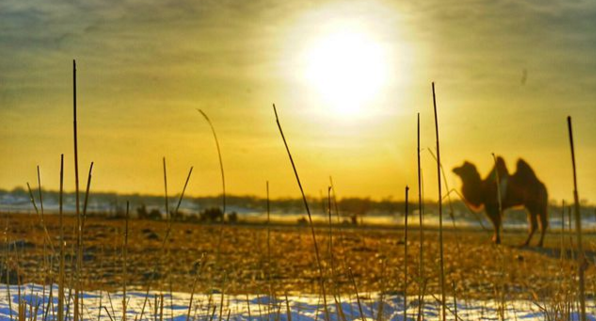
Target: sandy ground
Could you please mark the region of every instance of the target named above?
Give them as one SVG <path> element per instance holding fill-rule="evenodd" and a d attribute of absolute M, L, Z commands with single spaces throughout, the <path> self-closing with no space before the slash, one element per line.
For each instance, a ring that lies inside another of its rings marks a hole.
<path fill-rule="evenodd" d="M 320 283 L 311 231 L 308 226 L 271 226 L 268 252 L 267 242 L 268 229 L 262 225 L 207 225 L 173 222 L 168 242 L 163 243 L 169 226 L 166 222 L 131 220 L 129 226 L 127 281 L 129 288 L 191 292 L 195 283 L 195 292 L 204 293 L 210 289 L 236 294 L 249 293 L 284 293 L 320 293 Z M 559 299 L 573 295 L 577 287 L 575 263 L 568 258 L 575 252 L 561 249 L 562 243 L 568 250 L 575 238 L 557 233 L 548 233 L 544 249 L 516 247 L 525 239 L 525 231 L 504 232 L 504 245 L 494 246 L 487 231 L 459 230 L 444 231 L 444 253 L 446 293 L 461 298 L 490 299 Z M 331 247 L 328 227 L 321 226 L 315 229 L 327 293 L 353 293 L 355 285 L 360 292 L 403 293 L 405 288 L 404 253 L 406 249 L 403 228 L 359 228 L 333 227 Z M 6 231 L 2 238 L 2 283 L 41 283 L 57 282 L 59 235 L 58 216 L 46 216 L 44 220 L 54 248 L 53 252 L 37 215 L 2 215 L 0 225 Z M 91 217 L 85 221 L 82 284 L 88 290 L 119 290 L 123 283 L 123 268 L 124 220 Z M 410 230 L 408 243 L 407 293 L 414 296 L 423 287 L 426 294 L 440 293 L 438 232 L 432 229 L 424 232 L 423 270 L 420 274 L 420 247 L 418 230 Z M 65 217 L 64 222 L 67 273 L 66 282 L 73 282 L 72 272 L 75 217 Z M 584 235 L 588 260 L 586 275 L 588 293 L 594 293 L 596 283 L 593 253 L 594 235 Z M 49 273 L 50 259 L 53 259 L 53 272 Z"/>

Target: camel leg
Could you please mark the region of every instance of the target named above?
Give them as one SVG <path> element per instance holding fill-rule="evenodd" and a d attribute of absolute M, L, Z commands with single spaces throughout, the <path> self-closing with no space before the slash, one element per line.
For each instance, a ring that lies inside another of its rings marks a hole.
<path fill-rule="evenodd" d="M 540 239 L 538 245 L 540 247 L 542 247 L 546 231 L 548 227 L 548 220 L 547 216 L 546 211 L 544 211 L 539 215 L 540 217 L 540 222 L 539 220 L 540 228 L 540 233 L 541 231 Z"/>
<path fill-rule="evenodd" d="M 488 207 L 487 205 L 486 210 L 487 214 L 493 225 L 494 229 L 494 234 L 492 239 L 495 244 L 500 244 L 501 242 L 500 234 L 501 224 L 501 218 L 499 214 L 498 208 Z"/>
<path fill-rule="evenodd" d="M 528 236 L 526 240 L 522 245 L 523 247 L 528 246 L 538 226 L 537 216 L 537 212 L 533 209 L 528 209 L 528 217 L 529 231 Z"/>

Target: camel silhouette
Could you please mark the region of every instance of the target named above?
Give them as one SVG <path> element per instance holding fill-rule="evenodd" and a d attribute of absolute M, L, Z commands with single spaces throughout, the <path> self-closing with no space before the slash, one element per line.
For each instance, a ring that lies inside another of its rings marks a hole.
<path fill-rule="evenodd" d="M 527 210 L 529 225 L 529 234 L 522 246 L 528 246 L 539 224 L 540 226 L 541 234 L 538 246 L 542 247 L 546 230 L 548 226 L 547 210 L 548 196 L 546 187 L 537 177 L 531 167 L 522 159 L 517 160 L 516 172 L 510 176 L 503 158 L 497 157 L 495 165 L 486 178 L 482 179 L 475 165 L 466 161 L 462 166 L 454 168 L 453 172 L 461 178 L 463 183 L 462 192 L 466 203 L 474 210 L 478 212 L 484 208 L 494 227 L 493 241 L 500 245 L 500 232 L 502 221 L 503 211 L 509 208 L 523 206 Z M 501 210 L 499 206 L 499 195 L 501 199 Z"/>

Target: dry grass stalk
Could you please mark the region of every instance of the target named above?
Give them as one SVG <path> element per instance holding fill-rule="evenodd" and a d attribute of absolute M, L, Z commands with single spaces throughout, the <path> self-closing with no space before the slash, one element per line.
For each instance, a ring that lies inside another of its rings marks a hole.
<path fill-rule="evenodd" d="M 329 180 L 329 186 L 328 203 L 330 219 L 330 225 L 331 223 L 331 201 L 333 201 L 333 209 L 335 212 L 336 218 L 336 222 L 338 226 L 337 231 L 338 238 L 336 243 L 338 243 L 342 259 L 340 260 L 341 266 L 345 270 L 347 270 L 347 266 L 345 254 L 346 252 L 344 244 L 344 234 L 342 230 L 342 225 L 335 187 L 333 181 L 332 177 L 330 175 Z M 336 285 L 334 292 L 334 297 L 336 305 L 337 310 L 339 315 L 339 320 L 343 321 L 347 321 L 346 315 L 342 305 L 341 295 L 338 290 L 337 283 L 335 279 L 338 273 L 339 268 L 334 264 L 335 260 L 332 255 L 332 277 L 334 278 L 333 284 Z M 331 248 L 331 253 L 335 253 L 335 248 Z M 335 266 L 335 273 L 333 270 Z"/>
<path fill-rule="evenodd" d="M 419 266 L 418 281 L 419 285 L 418 302 L 418 314 L 417 320 L 422 321 L 422 313 L 424 305 L 424 291 L 425 285 L 424 266 L 424 262 L 423 258 L 424 254 L 423 244 L 424 240 L 424 228 L 423 221 L 424 211 L 423 207 L 422 184 L 421 153 L 420 146 L 420 112 L 417 115 L 417 162 L 418 184 L 418 199 L 419 221 Z"/>
<path fill-rule="evenodd" d="M 42 225 L 43 223 L 43 219 L 44 213 L 42 189 L 41 181 L 41 177 L 40 168 L 38 164 L 37 169 L 38 187 L 39 198 L 40 200 L 41 217 Z"/>
<path fill-rule="evenodd" d="M 83 239 L 85 223 L 87 211 L 88 201 L 90 190 L 91 183 L 92 179 L 92 172 L 94 163 L 91 162 L 88 174 L 88 178 L 86 188 L 83 206 L 82 216 L 80 220 L 79 232 L 80 236 L 78 240 L 77 251 L 77 273 L 79 279 L 77 282 L 80 288 L 80 279 L 83 272 L 83 259 L 84 239 Z M 80 318 L 83 319 L 84 303 L 84 296 L 81 288 L 79 293 L 80 307 Z"/>
<path fill-rule="evenodd" d="M 386 282 L 385 281 L 386 262 L 386 258 L 382 258 L 380 264 L 381 262 L 381 270 L 380 275 L 381 273 L 380 281 L 379 281 L 381 286 L 380 290 L 378 306 L 377 321 L 383 321 L 384 317 L 385 295 L 386 290 L 385 287 Z M 374 313 L 373 312 L 373 308 L 372 305 L 370 309 L 371 311 L 371 317 Z"/>
<path fill-rule="evenodd" d="M 404 268 L 403 266 L 404 272 L 404 287 L 403 291 L 404 303 L 404 320 L 407 320 L 407 298 L 408 276 L 408 212 L 409 214 L 408 207 L 408 202 L 409 188 L 407 185 L 405 188 L 405 206 L 404 229 Z"/>
<path fill-rule="evenodd" d="M 226 209 L 226 191 L 225 176 L 225 172 L 223 164 L 223 159 L 219 142 L 215 129 L 209 117 L 202 110 L 198 109 L 196 110 L 202 115 L 209 125 L 213 135 L 216 146 L 220 168 L 221 177 L 222 181 L 222 224 L 220 224 L 218 240 L 218 243 L 216 251 L 216 255 L 215 266 L 220 266 L 221 250 L 224 232 L 224 224 Z"/>
<path fill-rule="evenodd" d="M 204 252 L 201 256 L 200 261 L 201 263 L 199 269 L 196 274 L 193 283 L 191 291 L 191 297 L 190 295 L 189 305 L 187 313 L 186 321 L 189 321 L 195 292 L 195 288 L 198 281 L 198 279 L 202 272 L 205 262 L 204 257 L 205 259 L 205 255 Z"/>
<path fill-rule="evenodd" d="M 248 318 L 249 321 L 252 320 L 250 305 L 249 295 L 247 294 L 245 294 L 246 298 L 246 302 Z M 188 317 L 187 320 L 188 321 Z"/>
<path fill-rule="evenodd" d="M 444 257 L 443 244 L 443 222 L 442 199 L 441 172 L 441 165 L 440 149 L 439 132 L 438 117 L 434 81 L 432 84 L 433 101 L 434 111 L 435 125 L 436 141 L 438 186 L 438 196 L 439 218 L 439 229 L 440 263 L 440 281 L 441 295 L 442 317 L 443 321 L 447 320 L 446 319 L 445 285 Z"/>
<path fill-rule="evenodd" d="M 127 200 L 126 205 L 125 230 L 124 237 L 123 254 L 122 252 L 123 258 L 123 284 L 122 307 L 122 320 L 125 321 L 127 320 L 127 304 L 126 300 L 127 294 L 127 262 L 128 246 L 129 224 L 129 203 Z"/>
<path fill-rule="evenodd" d="M 179 214 L 179 209 L 183 200 L 184 195 L 188 185 L 194 167 L 192 166 L 191 166 L 183 187 L 183 189 L 179 199 L 176 207 L 174 213 L 174 214 L 177 218 Z"/>
<path fill-rule="evenodd" d="M 35 201 L 32 190 L 30 186 L 29 182 L 26 183 L 27 186 L 30 199 L 31 202 L 37 215 L 39 215 L 39 210 Z"/>
<path fill-rule="evenodd" d="M 63 211 L 63 189 L 64 167 L 64 154 L 61 155 L 60 178 L 59 206 L 59 215 L 60 237 L 60 243 L 59 276 L 59 289 L 58 312 L 58 321 L 64 321 L 64 296 L 65 268 L 64 264 L 65 259 L 64 238 Z"/>
<path fill-rule="evenodd" d="M 163 311 L 164 307 L 164 297 L 163 293 L 160 294 L 159 309 L 159 313 L 160 321 L 163 321 L 164 319 L 164 315 Z"/>
<path fill-rule="evenodd" d="M 272 291 L 271 274 L 271 257 L 270 234 L 270 198 L 269 181 L 266 181 L 266 213 L 267 217 L 266 221 L 267 229 L 267 243 L 266 241 L 267 249 L 266 275 L 267 279 L 268 291 L 269 300 L 267 306 L 268 304 L 268 317 L 271 313 L 271 301 L 270 299 L 273 295 Z"/>
<path fill-rule="evenodd" d="M 54 247 L 53 249 L 52 241 L 46 226 L 45 225 L 43 217 L 43 202 L 41 188 L 41 180 L 40 175 L 39 166 L 37 167 L 38 183 L 40 201 L 41 213 L 37 205 L 30 185 L 28 182 L 26 183 L 29 195 L 30 200 L 33 206 L 36 213 L 40 218 L 40 224 L 45 233 L 45 237 L 44 242 L 48 242 L 52 248 L 52 252 L 54 252 Z"/>
<path fill-rule="evenodd" d="M 222 197 L 223 207 L 222 211 L 225 216 L 226 206 L 226 194 L 225 173 L 223 163 L 222 155 L 219 142 L 217 137 L 216 132 L 212 123 L 208 116 L 201 110 L 197 109 L 199 113 L 203 116 L 208 123 L 210 127 L 215 141 L 218 154 L 221 175 L 222 181 L 222 191 L 223 189 Z"/>
<path fill-rule="evenodd" d="M 356 296 L 357 304 L 359 309 L 360 317 L 362 321 L 366 321 L 366 319 L 362 306 L 360 299 L 359 293 L 356 281 L 353 275 L 351 268 L 348 268 L 348 273 L 354 287 L 354 289 Z"/>
<path fill-rule="evenodd" d="M 4 232 L 5 238 L 6 249 L 5 254 L 5 259 L 6 281 L 6 286 L 7 294 L 8 298 L 12 298 L 10 286 L 10 269 L 9 265 L 10 257 L 10 238 L 8 234 L 8 219 L 7 221 L 7 225 Z M 8 302 L 10 319 L 11 321 L 13 320 L 13 316 L 12 299 L 9 299 Z"/>
<path fill-rule="evenodd" d="M 227 276 L 225 273 L 224 276 L 221 287 L 220 302 L 219 310 L 219 314 L 220 320 L 223 320 L 223 310 L 224 304 L 225 290 L 227 278 Z"/>
<path fill-rule="evenodd" d="M 273 103 L 274 114 L 275 112 L 276 122 L 278 127 L 288 155 L 297 181 L 307 213 L 309 219 L 309 223 L 311 230 L 319 275 L 320 283 L 323 294 L 323 301 L 325 313 L 326 321 L 330 320 L 329 312 L 327 306 L 326 294 L 325 285 L 324 275 L 322 266 L 319 249 L 316 238 L 312 217 L 308 203 L 294 162 L 281 125 L 279 119 L 275 105 Z"/>
<path fill-rule="evenodd" d="M 328 216 L 329 231 L 328 248 L 328 253 L 330 262 L 331 270 L 331 279 L 334 286 L 332 294 L 335 302 L 338 320 L 345 321 L 346 320 L 341 302 L 341 300 L 337 286 L 336 273 L 336 268 L 334 256 L 332 218 L 332 201 L 331 192 L 334 186 L 330 185 L 328 187 L 327 204 L 326 209 Z"/>
<path fill-rule="evenodd" d="M 163 168 L 164 185 L 166 216 L 168 221 L 167 226 L 166 234 L 161 245 L 161 248 L 164 253 L 164 258 L 166 258 L 166 262 L 169 262 L 168 256 L 169 256 L 168 242 L 171 231 L 171 216 L 169 212 L 168 190 L 167 187 L 167 174 L 166 159 L 164 156 L 162 160 Z M 157 259 L 152 270 L 145 294 L 145 296 L 141 310 L 140 314 L 139 319 L 142 319 L 148 302 L 149 294 L 152 284 L 155 280 L 159 266 L 159 262 Z M 180 204 L 189 179 L 192 172 L 192 167 L 191 167 L 178 205 Z M 178 206 L 175 211 L 178 212 Z"/>
<path fill-rule="evenodd" d="M 292 316 L 290 307 L 288 298 L 287 291 L 285 293 L 285 299 L 287 315 L 287 321 L 292 321 Z"/>
<path fill-rule="evenodd" d="M 586 320 L 585 291 L 585 278 L 584 274 L 586 266 L 586 262 L 583 250 L 582 237 L 582 226 L 578 193 L 577 184 L 576 167 L 575 154 L 572 125 L 572 119 L 568 115 L 567 119 L 572 162 L 574 191 L 574 204 L 578 250 L 577 261 L 578 259 L 579 290 L 580 316 L 582 321 Z"/>
<path fill-rule="evenodd" d="M 75 180 L 75 193 L 76 205 L 75 209 L 77 220 L 77 248 L 79 248 L 81 243 L 81 218 L 80 211 L 79 188 L 78 156 L 78 146 L 77 123 L 77 102 L 76 79 L 76 61 L 73 59 L 73 126 L 74 148 L 74 158 Z M 79 290 L 80 286 L 79 281 L 79 266 L 77 265 L 75 269 L 75 286 L 74 309 L 74 321 L 79 321 Z"/>
<path fill-rule="evenodd" d="M 44 239 L 43 244 L 43 266 L 44 273 L 50 281 L 50 287 L 49 292 L 48 303 L 46 307 L 43 307 L 43 302 L 40 304 L 38 304 L 35 310 L 35 318 L 37 317 L 38 311 L 39 306 L 41 305 L 43 310 L 43 320 L 46 320 L 49 311 L 53 300 L 53 271 L 52 267 L 53 263 L 53 257 L 55 253 L 52 240 L 50 236 L 44 221 L 44 214 L 43 197 L 41 179 L 40 167 L 38 164 L 37 169 L 38 191 L 39 195 L 41 212 L 40 219 L 40 223 L 44 231 L 46 239 Z M 46 244 L 49 243 L 51 250 L 51 256 L 48 261 L 48 256 L 46 256 Z M 42 292 L 42 297 L 46 298 L 45 297 L 45 286 L 46 282 L 44 281 L 42 285 L 44 286 Z"/>
<path fill-rule="evenodd" d="M 451 192 L 449 191 L 453 191 L 449 188 L 447 177 L 442 163 L 439 163 L 440 168 L 444 184 L 445 184 L 445 190 L 448 191 L 443 197 L 443 199 L 447 199 L 449 206 L 449 214 L 452 221 L 453 227 L 455 231 L 456 228 L 453 204 L 451 197 Z M 438 160 L 436 156 L 433 152 L 431 148 L 426 149 L 438 164 Z M 457 242 L 456 245 L 458 248 L 458 253 L 459 251 L 459 242 Z"/>
<path fill-rule="evenodd" d="M 566 207 L 565 202 L 566 201 L 562 200 L 561 213 L 561 242 L 560 247 L 561 245 L 560 256 L 560 260 L 564 260 L 566 257 L 565 253 L 566 249 L 565 244 L 565 211 Z"/>
<path fill-rule="evenodd" d="M 169 233 L 171 228 L 171 214 L 169 210 L 169 200 L 168 193 L 167 174 L 166 159 L 164 156 L 162 159 L 163 168 L 164 186 L 164 194 L 165 206 L 166 216 L 168 224 L 168 228 L 167 233 Z"/>

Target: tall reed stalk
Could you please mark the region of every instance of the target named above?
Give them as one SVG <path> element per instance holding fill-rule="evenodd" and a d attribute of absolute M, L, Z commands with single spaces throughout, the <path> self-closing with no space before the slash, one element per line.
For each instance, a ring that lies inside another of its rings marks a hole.
<path fill-rule="evenodd" d="M 82 234 L 81 231 L 81 219 L 80 210 L 79 187 L 78 155 L 78 145 L 77 122 L 77 101 L 76 78 L 76 61 L 73 59 L 73 126 L 74 148 L 74 160 L 75 182 L 75 194 L 76 206 L 75 210 L 77 219 L 77 227 L 76 231 L 77 243 L 77 254 L 80 247 Z M 80 267 L 77 265 L 75 269 L 75 286 L 74 309 L 74 321 L 79 321 L 79 290 L 80 286 L 79 281 L 80 276 L 79 271 Z"/>
<path fill-rule="evenodd" d="M 60 238 L 60 245 L 59 249 L 60 253 L 59 266 L 59 289 L 58 312 L 58 321 L 64 321 L 64 296 L 65 268 L 64 263 L 65 259 L 64 238 L 63 211 L 63 189 L 64 167 L 64 156 L 62 153 L 61 157 L 60 168 L 60 181 L 59 204 L 59 216 Z"/>
<path fill-rule="evenodd" d="M 327 306 L 325 283 L 323 269 L 320 257 L 319 247 L 316 239 L 316 235 L 309 206 L 301 183 L 297 169 L 294 162 L 282 128 L 278 115 L 275 104 L 273 104 L 273 107 L 277 125 L 281 136 L 290 161 L 300 190 L 305 208 L 309 219 L 309 223 L 313 240 L 317 265 L 321 288 L 323 293 L 323 301 L 326 321 L 330 320 L 329 312 Z"/>
<path fill-rule="evenodd" d="M 221 177 L 222 183 L 222 221 L 219 228 L 218 243 L 216 251 L 216 255 L 215 266 L 218 267 L 220 266 L 221 253 L 221 249 L 223 240 L 224 230 L 224 224 L 226 209 L 226 191 L 225 176 L 225 172 L 223 164 L 223 159 L 219 142 L 215 129 L 209 117 L 202 110 L 198 109 L 196 110 L 202 115 L 209 125 L 213 135 L 216 146 L 220 168 Z"/>
<path fill-rule="evenodd" d="M 407 320 L 407 298 L 408 276 L 408 212 L 409 214 L 408 207 L 408 200 L 409 188 L 407 185 L 405 188 L 405 206 L 404 229 L 404 285 L 403 293 L 404 299 L 404 320 Z"/>
<path fill-rule="evenodd" d="M 129 224 L 129 202 L 127 200 L 126 205 L 125 228 L 122 254 L 123 256 L 123 282 L 122 280 L 123 285 L 122 306 L 122 321 L 127 321 L 127 280 L 128 276 L 127 271 L 128 244 Z"/>
<path fill-rule="evenodd" d="M 203 116 L 208 123 L 210 127 L 215 141 L 218 154 L 219 163 L 222 182 L 222 212 L 225 217 L 226 205 L 226 194 L 225 173 L 223 163 L 222 155 L 219 142 L 217 136 L 215 129 L 211 121 L 207 115 L 201 109 L 197 109 L 199 113 Z"/>
<path fill-rule="evenodd" d="M 569 115 L 567 118 L 569 137 L 571 152 L 573 175 L 574 193 L 574 204 L 576 227 L 578 250 L 577 260 L 578 260 L 579 290 L 580 312 L 581 321 L 586 321 L 585 291 L 585 278 L 584 274 L 586 265 L 582 241 L 582 229 L 580 209 L 577 185 L 576 165 L 574 143 L 572 125 L 572 120 Z"/>
<path fill-rule="evenodd" d="M 424 270 L 424 262 L 423 258 L 424 254 L 423 246 L 424 240 L 424 227 L 423 223 L 424 215 L 423 205 L 422 186 L 421 154 L 420 145 L 420 112 L 417 115 L 417 162 L 418 184 L 418 199 L 419 221 L 419 276 L 418 313 L 418 321 L 421 321 L 422 317 L 422 313 L 424 304 L 424 293 L 423 289 L 425 288 L 424 283 L 425 283 Z"/>
<path fill-rule="evenodd" d="M 440 149 L 439 132 L 438 117 L 434 82 L 433 81 L 432 86 L 434 113 L 435 122 L 436 144 L 437 160 L 438 194 L 439 218 L 439 229 L 440 263 L 440 277 L 441 297 L 442 317 L 443 321 L 446 321 L 446 313 L 445 290 L 445 282 L 444 261 L 443 238 L 443 219 L 442 202 L 441 169 L 441 160 Z"/>
<path fill-rule="evenodd" d="M 219 227 L 218 240 L 218 244 L 216 249 L 216 253 L 215 266 L 218 267 L 220 266 L 221 253 L 221 249 L 223 240 L 224 230 L 225 225 L 224 224 L 226 209 L 226 194 L 225 173 L 222 154 L 218 138 L 214 127 L 209 117 L 202 110 L 198 109 L 197 110 L 203 117 L 209 125 L 216 145 L 216 149 L 218 154 L 218 158 L 220 167 L 220 171 L 222 183 L 222 221 Z M 209 302 L 211 302 L 212 293 L 210 291 L 209 298 Z"/>
<path fill-rule="evenodd" d="M 269 181 L 266 181 L 266 212 L 267 218 L 266 222 L 267 226 L 267 243 L 266 241 L 267 249 L 267 257 L 266 268 L 268 291 L 269 300 L 268 301 L 268 318 L 270 318 L 271 306 L 272 289 L 271 278 L 271 255 L 270 232 L 270 196 Z"/>

